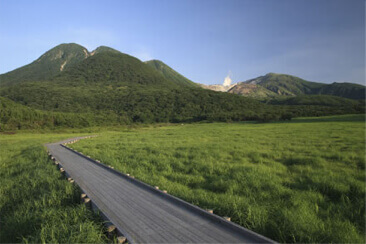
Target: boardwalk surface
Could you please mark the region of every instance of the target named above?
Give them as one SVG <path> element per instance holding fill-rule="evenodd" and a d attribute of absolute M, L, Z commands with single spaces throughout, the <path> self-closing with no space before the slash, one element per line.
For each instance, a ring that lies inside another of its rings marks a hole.
<path fill-rule="evenodd" d="M 101 166 L 91 160 L 84 157 L 68 149 L 61 146 L 60 143 L 47 144 L 48 149 L 65 170 L 69 174 L 88 196 L 106 216 L 128 239 L 132 243 L 251 243 L 270 242 L 272 241 L 213 215 L 205 212 L 198 208 L 193 208 L 188 204 L 180 200 L 171 200 L 170 196 L 154 189 L 150 189 L 142 185 L 129 177 L 117 173 L 112 170 Z"/>

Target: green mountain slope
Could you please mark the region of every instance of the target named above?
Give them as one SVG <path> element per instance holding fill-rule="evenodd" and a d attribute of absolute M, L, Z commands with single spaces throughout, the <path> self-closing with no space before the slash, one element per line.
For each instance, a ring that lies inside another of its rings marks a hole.
<path fill-rule="evenodd" d="M 333 83 L 324 86 L 320 88 L 321 89 L 317 92 L 320 94 L 325 94 L 330 95 L 339 96 L 352 99 L 365 99 L 365 86 L 359 85 L 360 84 L 344 83 Z"/>
<path fill-rule="evenodd" d="M 277 97 L 276 99 L 272 99 L 268 102 L 271 104 L 282 105 L 311 105 L 332 106 L 337 106 L 335 107 L 346 106 L 351 107 L 358 106 L 364 102 L 362 101 L 358 101 L 350 99 L 335 96 L 327 95 L 297 95 L 299 96 L 289 97 Z"/>
<path fill-rule="evenodd" d="M 318 89 L 324 85 L 320 83 L 310 82 L 294 76 L 282 74 L 269 73 L 264 76 L 259 77 L 245 82 L 247 83 L 259 85 L 267 89 L 280 95 L 294 95 L 307 94 L 312 93 L 313 89 Z"/>
<path fill-rule="evenodd" d="M 155 62 L 145 63 L 134 57 L 106 47 L 101 47 L 86 58 L 81 58 L 65 69 L 57 72 L 44 72 L 44 79 L 36 80 L 36 76 L 27 76 L 26 73 L 32 74 L 41 67 L 33 64 L 29 65 L 25 73 L 23 68 L 10 72 L 13 76 L 22 77 L 15 81 L 10 79 L 0 85 L 0 96 L 10 99 L 22 108 L 14 106 L 8 111 L 23 111 L 18 113 L 11 113 L 6 123 L 13 125 L 22 120 L 21 114 L 31 114 L 27 109 L 34 109 L 46 116 L 49 126 L 65 125 L 70 127 L 75 126 L 83 126 L 113 124 L 168 122 L 217 121 L 233 121 L 256 120 L 266 121 L 289 117 L 289 113 L 298 116 L 307 116 L 362 112 L 362 109 L 356 110 L 351 105 L 341 108 L 328 106 L 306 105 L 299 106 L 281 105 L 270 105 L 262 103 L 257 100 L 233 94 L 206 90 L 192 84 L 162 62 Z M 50 62 L 49 66 L 55 66 L 55 54 L 59 57 L 56 47 L 40 57 Z M 73 57 L 80 57 L 80 50 L 78 48 L 75 54 L 69 54 Z M 15 122 L 9 122 L 14 116 Z M 2 80 L 7 74 L 0 76 Z M 263 87 L 258 89 L 263 92 Z M 277 94 L 266 89 L 270 93 Z M 81 49 L 83 53 L 85 49 Z"/>
<path fill-rule="evenodd" d="M 148 65 L 142 62 L 138 59 L 129 55 L 118 52 L 105 50 L 102 52 L 97 52 L 97 53 L 66 71 L 61 73 L 52 80 L 55 82 L 72 85 L 73 83 L 78 85 L 83 84 L 100 83 L 104 85 L 127 85 L 145 84 L 175 87 L 176 85 L 172 82 L 168 81 L 163 75 Z"/>
<path fill-rule="evenodd" d="M 87 49 L 77 44 L 72 43 L 70 44 L 61 44 L 52 49 L 48 51 L 36 60 L 29 64 L 12 71 L 5 74 L 0 75 L 0 85 L 6 85 L 29 81 L 39 81 L 48 79 L 56 75 L 78 63 L 85 59 L 90 55 Z"/>
<path fill-rule="evenodd" d="M 158 71 L 162 74 L 163 74 L 165 78 L 178 84 L 185 85 L 193 87 L 197 87 L 198 85 L 190 80 L 186 78 L 161 61 L 159 60 L 152 60 L 144 62 Z"/>
<path fill-rule="evenodd" d="M 364 113 L 365 111 L 365 100 L 356 100 L 339 97 L 335 96 L 325 95 L 299 95 L 297 96 L 280 96 L 273 99 L 266 100 L 267 104 L 270 104 L 275 107 L 285 109 L 289 112 L 295 117 L 318 116 L 322 116 L 326 114 L 334 114 L 332 115 L 351 113 L 349 114 Z"/>
<path fill-rule="evenodd" d="M 95 50 L 90 53 L 91 56 L 93 56 L 93 55 L 98 53 L 107 52 L 120 53 L 119 51 L 109 47 L 105 46 L 99 46 L 99 47 L 95 49 Z"/>
<path fill-rule="evenodd" d="M 278 94 L 259 85 L 253 84 L 248 84 L 244 82 L 239 82 L 227 91 L 230 93 L 236 94 L 248 97 L 259 99 L 274 98 L 278 96 Z"/>
<path fill-rule="evenodd" d="M 127 118 L 128 122 L 171 122 L 209 120 L 241 120 L 253 118 L 259 114 L 266 114 L 266 107 L 257 101 L 230 94 L 220 94 L 173 81 L 167 78 L 159 71 L 147 64 L 131 56 L 117 52 L 103 51 L 93 55 L 53 77 L 43 81 L 30 81 L 8 85 L 0 86 L 0 94 L 23 105 L 46 111 L 52 111 L 82 113 L 92 113 L 109 111 L 121 117 L 123 122 Z"/>
<path fill-rule="evenodd" d="M 246 81 L 245 83 L 258 85 L 263 87 L 281 96 L 294 96 L 304 94 L 314 95 L 317 94 L 321 95 L 321 94 L 337 96 L 346 98 L 357 99 L 365 99 L 365 86 L 360 85 L 356 84 L 346 83 L 339 83 L 327 84 L 307 81 L 297 77 L 289 75 L 281 74 L 270 73 L 263 76 L 261 76 L 251 80 Z"/>

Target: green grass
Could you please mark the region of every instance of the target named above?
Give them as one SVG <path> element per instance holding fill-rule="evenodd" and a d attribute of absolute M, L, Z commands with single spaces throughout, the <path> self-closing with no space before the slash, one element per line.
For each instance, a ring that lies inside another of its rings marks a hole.
<path fill-rule="evenodd" d="M 109 132 L 101 132 L 99 137 L 78 142 L 73 147 L 123 172 L 128 173 L 152 185 L 156 185 L 174 195 L 205 208 L 211 208 L 220 216 L 231 216 L 233 221 L 243 226 L 280 242 L 365 243 L 365 124 L 363 115 L 350 116 L 323 118 L 318 121 L 314 118 L 285 123 L 258 124 L 250 123 L 239 123 L 227 124 L 221 123 L 181 125 L 131 129 Z"/>
<path fill-rule="evenodd" d="M 365 114 L 352 114 L 348 115 L 337 115 L 333 116 L 315 117 L 310 117 L 294 118 L 292 121 L 292 123 L 296 123 L 315 122 L 348 122 L 365 123 L 366 118 Z"/>
<path fill-rule="evenodd" d="M 0 134 L 0 177 L 1 181 L 0 188 L 0 243 L 7 243 L 25 242 L 34 243 L 102 243 L 108 241 L 103 233 L 103 221 L 80 203 L 80 191 L 78 187 L 67 182 L 48 157 L 45 149 L 42 144 L 46 142 L 56 141 L 67 138 L 79 136 L 75 134 L 28 134 L 6 135 Z"/>

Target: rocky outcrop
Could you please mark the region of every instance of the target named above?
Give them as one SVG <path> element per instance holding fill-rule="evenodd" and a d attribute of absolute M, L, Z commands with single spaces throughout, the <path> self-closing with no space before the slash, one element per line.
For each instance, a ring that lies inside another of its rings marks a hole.
<path fill-rule="evenodd" d="M 223 92 L 227 92 L 233 87 L 237 85 L 235 84 L 234 84 L 230 86 L 226 86 L 218 84 L 211 85 L 199 84 L 199 86 L 201 86 L 203 88 L 215 91 Z"/>

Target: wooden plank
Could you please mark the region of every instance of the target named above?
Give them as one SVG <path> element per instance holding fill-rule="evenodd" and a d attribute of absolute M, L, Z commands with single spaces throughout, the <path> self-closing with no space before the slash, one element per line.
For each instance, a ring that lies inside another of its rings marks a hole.
<path fill-rule="evenodd" d="M 60 144 L 71 140 L 46 145 L 49 151 L 63 167 L 69 175 L 82 189 L 88 197 L 103 213 L 127 238 L 130 243 L 242 243 L 271 243 L 273 241 L 208 212 L 167 194 L 161 191 L 115 171 L 107 166 L 102 166 L 95 161 L 63 147 Z M 72 140 L 82 139 L 76 138 Z"/>

